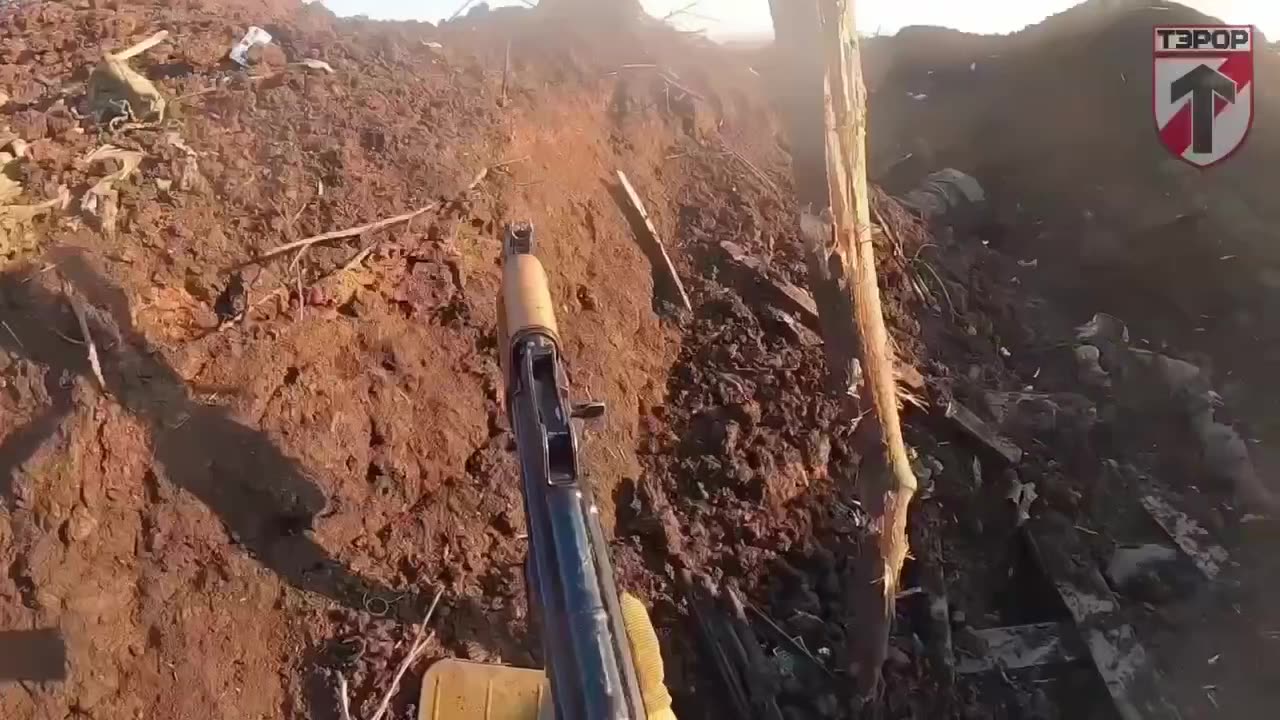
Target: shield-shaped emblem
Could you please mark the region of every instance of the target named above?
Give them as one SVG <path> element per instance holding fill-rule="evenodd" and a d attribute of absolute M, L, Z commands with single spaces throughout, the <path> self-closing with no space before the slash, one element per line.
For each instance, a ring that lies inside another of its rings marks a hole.
<path fill-rule="evenodd" d="M 1241 147 L 1247 136 L 1252 122 L 1254 77 L 1253 30 L 1252 26 L 1207 25 L 1157 26 L 1154 30 L 1153 108 L 1160 140 L 1175 156 L 1197 167 L 1208 167 L 1225 159 Z"/>

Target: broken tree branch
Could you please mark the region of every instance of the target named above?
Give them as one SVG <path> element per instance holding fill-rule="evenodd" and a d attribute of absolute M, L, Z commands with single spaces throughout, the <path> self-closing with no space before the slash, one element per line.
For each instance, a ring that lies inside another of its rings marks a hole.
<path fill-rule="evenodd" d="M 870 526 L 880 553 L 864 553 L 859 584 L 874 583 L 868 590 L 879 595 L 875 613 L 868 615 L 868 627 L 852 634 L 859 687 L 865 700 L 876 696 L 893 616 L 899 576 L 907 554 L 906 522 L 909 503 L 917 488 L 902 434 L 889 340 L 881 303 L 872 238 L 866 163 L 866 100 L 852 0 L 819 0 L 819 19 L 827 78 L 823 103 L 826 132 L 826 157 L 837 248 L 848 283 L 859 337 L 863 374 L 862 399 L 869 397 L 876 422 L 867 423 L 883 453 L 873 470 L 859 479 L 859 493 L 871 518 Z"/>
<path fill-rule="evenodd" d="M 820 312 L 834 389 L 847 391 L 856 382 L 858 409 L 869 416 L 860 424 L 858 441 L 865 462 L 858 475 L 857 492 L 869 518 L 868 531 L 874 543 L 865 544 L 849 586 L 859 624 L 850 634 L 852 668 L 863 703 L 877 697 L 902 566 L 907 553 L 906 523 L 908 505 L 917 488 L 901 431 L 892 356 L 877 280 L 866 166 L 866 99 L 851 0 L 813 0 L 797 3 L 770 0 L 776 35 L 790 76 L 779 78 L 779 96 L 792 138 L 793 167 L 801 217 L 801 236 L 805 243 L 814 292 Z M 819 141 L 811 133 L 820 127 Z"/>

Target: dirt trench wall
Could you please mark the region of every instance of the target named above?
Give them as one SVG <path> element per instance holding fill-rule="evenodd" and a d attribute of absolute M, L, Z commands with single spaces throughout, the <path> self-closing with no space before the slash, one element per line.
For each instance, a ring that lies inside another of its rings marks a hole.
<path fill-rule="evenodd" d="M 551 280 L 577 398 L 606 401 L 610 414 L 585 437 L 584 454 L 610 527 L 615 485 L 642 472 L 636 455 L 646 417 L 663 402 L 680 332 L 657 313 L 652 273 L 612 195 L 613 172 L 626 170 L 681 267 L 686 263 L 679 219 L 690 186 L 715 197 L 761 192 L 744 163 L 726 160 L 725 143 L 760 167 L 779 162 L 747 69 L 662 30 L 601 42 L 554 33 L 517 10 L 445 26 L 338 20 L 315 3 L 24 3 L 0 10 L 0 118 L 28 142 L 23 198 L 38 201 L 65 187 L 76 199 L 106 171 L 82 159 L 105 142 L 145 154 L 138 172 L 120 186 L 117 234 L 111 239 L 74 211 L 41 226 L 37 251 L 8 259 L 0 275 L 0 312 L 10 328 L 0 339 L 0 628 L 55 628 L 67 644 L 66 681 L 0 688 L 0 717 L 62 717 L 69 710 L 91 717 L 331 717 L 335 707 L 332 667 L 348 672 L 358 704 L 373 695 L 399 658 L 397 640 L 439 587 L 445 594 L 433 658 L 449 654 L 516 662 L 534 661 L 524 615 L 522 511 L 499 396 L 494 330 L 500 225 L 519 216 L 533 219 Z M 82 113 L 84 84 L 101 51 L 129 46 L 161 28 L 170 39 L 131 62 L 173 101 L 167 125 L 104 131 Z M 442 208 L 413 222 L 259 266 L 241 264 L 280 243 L 383 218 L 432 203 Z M 92 378 L 63 284 L 92 309 L 91 325 L 100 342 L 105 389 Z M 251 23 L 264 25 L 277 40 L 247 71 L 231 66 L 224 53 Z M 706 215 L 757 242 L 775 234 L 745 202 Z M 735 173 L 699 177 L 683 157 L 708 152 Z M 676 92 L 650 67 L 659 59 L 681 78 Z M 289 65 L 308 57 L 330 63 L 333 75 Z M 324 279 L 375 240 L 364 263 Z M 707 87 L 700 67 L 732 78 L 718 89 Z M 473 194 L 458 193 L 485 166 L 494 166 Z M 352 660 L 350 635 L 370 638 L 368 650 Z M 218 327 L 248 306 L 248 322 Z"/>

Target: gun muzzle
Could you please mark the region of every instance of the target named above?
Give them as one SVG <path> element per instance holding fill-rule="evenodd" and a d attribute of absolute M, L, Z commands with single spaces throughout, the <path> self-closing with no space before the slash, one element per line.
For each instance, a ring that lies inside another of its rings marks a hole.
<path fill-rule="evenodd" d="M 504 379 L 510 384 L 511 351 L 515 343 L 531 334 L 541 334 L 559 346 L 558 329 L 546 273 L 540 261 L 533 254 L 533 226 L 524 221 L 508 225 L 504 233 L 503 248 L 502 283 L 498 306 L 499 348 Z"/>

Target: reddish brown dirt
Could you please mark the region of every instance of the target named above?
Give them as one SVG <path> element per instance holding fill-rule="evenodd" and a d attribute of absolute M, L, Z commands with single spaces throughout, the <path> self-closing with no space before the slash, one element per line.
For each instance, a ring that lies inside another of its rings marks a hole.
<path fill-rule="evenodd" d="M 398 643 L 436 589 L 445 591 L 433 654 L 533 663 L 524 617 L 522 511 L 500 408 L 493 350 L 499 225 L 519 216 L 534 219 L 553 284 L 576 392 L 609 403 L 609 417 L 587 434 L 584 455 L 612 526 L 614 487 L 645 472 L 638 451 L 663 400 L 682 332 L 655 313 L 653 279 L 610 190 L 614 169 L 627 171 L 683 266 L 690 197 L 740 199 L 699 209 L 710 222 L 778 238 L 784 217 L 743 163 L 723 159 L 726 145 L 768 168 L 782 162 L 767 126 L 750 73 L 666 30 L 645 31 L 603 44 L 555 35 L 523 14 L 495 14 L 481 35 L 465 22 L 446 28 L 336 20 L 320 7 L 86 2 L 78 4 L 24 3 L 6 9 L 0 42 L 6 118 L 31 146 L 24 180 L 32 202 L 66 185 L 76 197 L 104 171 L 77 160 L 103 142 L 146 153 L 140 172 L 121 186 L 118 236 L 111 240 L 71 213 L 43 228 L 43 254 L 11 259 L 1 283 L 5 328 L 2 477 L 0 628 L 57 628 L 68 646 L 67 681 L 0 688 L 3 717 L 93 716 L 333 717 L 336 706 L 331 668 L 349 673 L 357 705 L 375 702 L 402 650 Z M 76 119 L 89 70 L 101 50 L 125 47 L 163 27 L 171 39 L 132 62 L 174 101 L 165 126 L 110 131 Z M 291 257 L 237 271 L 237 266 L 278 243 L 378 219 L 441 199 L 447 208 L 369 238 L 314 249 L 291 271 Z M 63 290 L 86 300 L 102 346 L 106 388 L 95 386 Z M 247 72 L 236 70 L 223 55 L 250 22 L 266 26 L 279 43 Z M 619 69 L 659 58 L 706 97 L 696 105 L 645 68 Z M 366 241 L 381 241 L 363 268 L 322 280 Z M 283 66 L 308 56 L 333 64 L 333 76 Z M 244 304 L 254 305 L 246 322 L 218 331 L 219 321 Z M 477 171 L 506 159 L 469 195 L 458 194 Z M 501 100 L 503 54 L 509 38 L 512 60 L 505 105 Z M 194 153 L 198 176 L 166 134 L 175 133 Z M 722 77 L 717 91 L 704 87 L 699 66 Z M 722 169 L 706 178 L 696 170 L 709 162 Z"/>

